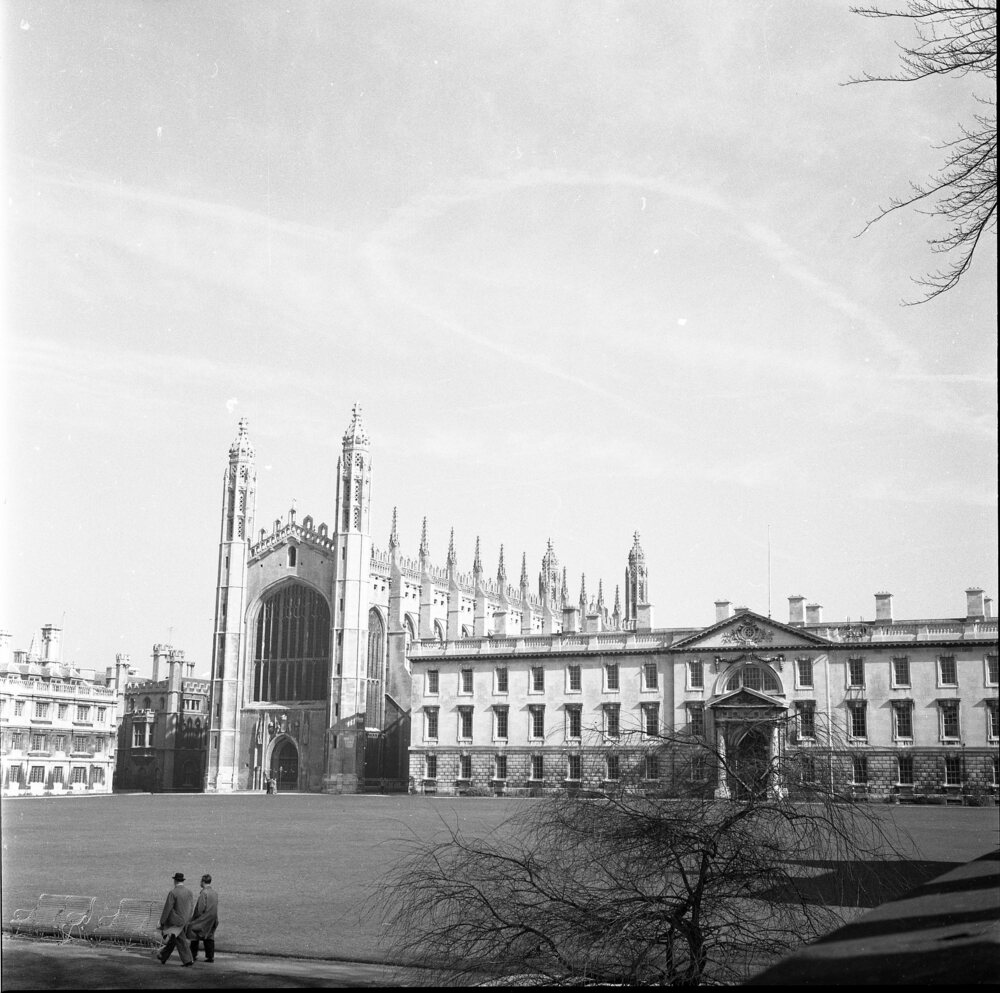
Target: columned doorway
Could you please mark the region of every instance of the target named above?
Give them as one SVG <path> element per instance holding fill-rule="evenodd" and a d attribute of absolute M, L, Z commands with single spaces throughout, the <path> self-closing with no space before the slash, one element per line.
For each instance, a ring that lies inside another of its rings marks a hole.
<path fill-rule="evenodd" d="M 720 698 L 710 706 L 719 763 L 716 791 L 716 798 L 747 800 L 768 793 L 783 793 L 784 787 L 779 774 L 780 728 L 786 709 L 784 703 L 759 691 L 740 689 Z"/>

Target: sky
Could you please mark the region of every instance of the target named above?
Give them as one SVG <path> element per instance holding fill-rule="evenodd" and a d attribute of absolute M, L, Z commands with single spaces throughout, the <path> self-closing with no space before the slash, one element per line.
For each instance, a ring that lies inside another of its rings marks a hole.
<path fill-rule="evenodd" d="M 804 595 L 832 619 L 873 617 L 875 591 L 892 591 L 897 618 L 964 616 L 966 586 L 997 594 L 996 251 L 992 237 L 957 289 L 921 306 L 913 279 L 935 267 L 926 240 L 942 233 L 940 222 L 909 210 L 858 234 L 884 203 L 933 173 L 945 142 L 974 109 L 975 79 L 843 86 L 854 75 L 892 70 L 908 25 L 860 18 L 841 0 L 682 2 L 209 2 L 200 0 L 7 0 L 2 13 L 5 202 L 3 576 L 0 625 L 24 649 L 46 622 L 64 628 L 64 658 L 101 670 L 123 652 L 147 675 L 154 642 L 183 648 L 200 676 L 209 673 L 223 474 L 239 417 L 247 417 L 258 460 L 257 528 L 296 511 L 333 523 L 337 454 L 355 402 L 360 404 L 373 449 L 373 542 L 385 549 L 395 506 L 403 553 L 415 555 L 425 515 L 432 557 L 442 565 L 453 527 L 460 570 L 470 570 L 477 535 L 489 574 L 501 548 L 514 582 L 525 552 L 533 583 L 550 537 L 577 597 L 582 574 L 611 601 L 639 531 L 657 627 L 711 624 L 718 598 L 787 620 L 787 596 Z"/>

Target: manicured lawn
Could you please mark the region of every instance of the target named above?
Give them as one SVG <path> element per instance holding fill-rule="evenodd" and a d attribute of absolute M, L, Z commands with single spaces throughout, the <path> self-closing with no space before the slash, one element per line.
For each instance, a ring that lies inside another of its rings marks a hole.
<path fill-rule="evenodd" d="M 444 833 L 447 824 L 480 835 L 497 827 L 513 813 L 536 801 L 458 798 L 239 794 L 230 796 L 174 795 L 126 795 L 109 797 L 5 800 L 3 804 L 3 876 L 2 915 L 5 925 L 15 908 L 31 906 L 41 892 L 73 893 L 97 896 L 98 913 L 111 913 L 122 897 L 163 901 L 175 871 L 184 871 L 194 891 L 203 872 L 211 872 L 220 898 L 219 949 L 356 959 L 381 958 L 379 920 L 365 909 L 378 883 L 406 841 Z M 884 807 L 884 811 L 913 836 L 925 866 L 922 876 L 968 861 L 997 847 L 999 808 Z"/>

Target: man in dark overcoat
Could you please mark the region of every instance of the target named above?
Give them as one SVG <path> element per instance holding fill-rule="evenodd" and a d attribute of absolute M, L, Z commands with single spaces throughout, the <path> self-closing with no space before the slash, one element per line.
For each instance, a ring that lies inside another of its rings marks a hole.
<path fill-rule="evenodd" d="M 195 904 L 195 897 L 184 884 L 184 873 L 177 872 L 173 876 L 174 885 L 167 896 L 160 916 L 159 927 L 166 943 L 157 953 L 157 959 L 164 965 L 176 946 L 183 967 L 193 965 L 186 929 L 192 917 Z"/>
<path fill-rule="evenodd" d="M 195 906 L 193 918 L 188 926 L 187 934 L 191 941 L 191 953 L 194 960 L 198 958 L 200 943 L 204 942 L 205 961 L 209 963 L 214 961 L 215 947 L 214 936 L 218 923 L 218 895 L 211 886 L 212 876 L 206 873 L 201 878 L 201 889 Z"/>

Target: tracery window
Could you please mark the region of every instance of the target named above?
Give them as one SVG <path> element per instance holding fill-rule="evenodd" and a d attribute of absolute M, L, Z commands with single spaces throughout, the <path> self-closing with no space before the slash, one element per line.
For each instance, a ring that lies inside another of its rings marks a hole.
<path fill-rule="evenodd" d="M 384 706 L 383 684 L 385 667 L 385 648 L 386 640 L 384 623 L 378 610 L 371 609 L 368 618 L 367 694 L 366 701 L 366 726 L 374 728 L 382 726 Z"/>
<path fill-rule="evenodd" d="M 330 613 L 325 600 L 319 593 L 301 584 L 291 584 L 284 586 L 263 600 L 257 616 L 251 693 L 253 701 L 316 700 L 325 699 L 329 670 L 330 644 Z"/>

